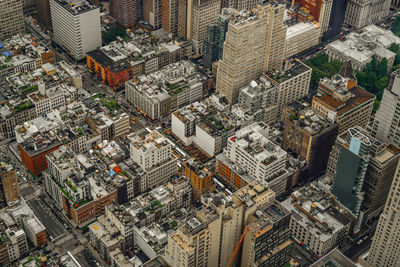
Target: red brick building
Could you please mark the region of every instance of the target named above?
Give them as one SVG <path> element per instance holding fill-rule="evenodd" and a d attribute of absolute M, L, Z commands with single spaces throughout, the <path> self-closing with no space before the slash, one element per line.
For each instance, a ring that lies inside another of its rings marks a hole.
<path fill-rule="evenodd" d="M 102 50 L 98 49 L 92 51 L 87 54 L 87 65 L 91 73 L 94 73 L 98 79 L 102 81 L 106 84 L 114 89 L 114 91 L 124 86 L 126 81 L 130 80 L 133 76 L 133 69 L 127 60 L 123 60 L 115 61 L 108 57 Z"/>
<path fill-rule="evenodd" d="M 58 139 L 48 140 L 45 142 L 43 139 L 39 144 L 30 138 L 19 144 L 19 152 L 21 157 L 21 161 L 32 175 L 36 176 L 40 175 L 43 170 L 47 169 L 47 164 L 46 155 L 58 149 L 62 144 Z"/>

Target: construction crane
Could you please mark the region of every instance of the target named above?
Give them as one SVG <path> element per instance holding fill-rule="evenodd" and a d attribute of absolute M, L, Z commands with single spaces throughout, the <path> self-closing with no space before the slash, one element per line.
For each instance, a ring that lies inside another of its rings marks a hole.
<path fill-rule="evenodd" d="M 238 253 L 241 246 L 248 231 L 249 231 L 249 227 L 247 226 L 246 226 L 237 244 L 233 253 L 228 262 L 227 267 L 231 267 L 234 261 L 237 254 Z"/>

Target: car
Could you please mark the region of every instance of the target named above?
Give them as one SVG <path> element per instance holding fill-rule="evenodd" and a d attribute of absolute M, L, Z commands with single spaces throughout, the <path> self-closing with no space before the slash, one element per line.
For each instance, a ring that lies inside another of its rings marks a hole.
<path fill-rule="evenodd" d="M 360 245 L 363 241 L 363 239 L 360 239 L 357 243 L 357 245 Z"/>

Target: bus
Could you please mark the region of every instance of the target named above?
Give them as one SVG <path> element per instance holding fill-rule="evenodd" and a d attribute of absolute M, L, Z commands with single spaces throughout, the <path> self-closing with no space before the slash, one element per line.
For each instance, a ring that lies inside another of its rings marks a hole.
<path fill-rule="evenodd" d="M 151 129 L 150 129 L 147 127 L 144 129 L 150 133 L 152 132 Z"/>
<path fill-rule="evenodd" d="M 183 157 L 181 158 L 186 158 L 187 157 L 186 153 L 185 153 L 180 149 L 177 147 L 175 147 L 175 150 Z"/>
<path fill-rule="evenodd" d="M 224 189 L 225 187 L 218 179 L 214 178 L 214 182 L 220 187 L 222 188 L 220 189 Z"/>

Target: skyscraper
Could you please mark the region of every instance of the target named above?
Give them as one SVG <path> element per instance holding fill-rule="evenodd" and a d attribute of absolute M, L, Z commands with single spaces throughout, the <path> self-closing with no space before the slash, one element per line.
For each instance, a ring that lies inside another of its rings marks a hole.
<path fill-rule="evenodd" d="M 399 166 L 398 166 L 383 212 L 380 216 L 379 222 L 376 230 L 369 254 L 367 261 L 371 266 L 378 267 L 386 267 L 397 266 L 400 261 L 400 203 L 398 195 L 400 191 L 400 175 Z"/>
<path fill-rule="evenodd" d="M 47 29 L 50 29 L 51 27 L 51 22 L 50 5 L 49 0 L 36 0 L 36 14 L 35 16 L 39 23 Z"/>
<path fill-rule="evenodd" d="M 283 24 L 283 20 L 285 4 L 276 2 L 269 2 L 267 3 L 260 3 L 255 12 L 245 11 L 241 11 L 239 15 L 233 16 L 229 24 L 224 45 L 224 53 L 218 69 L 217 78 L 216 89 L 226 97 L 229 103 L 236 103 L 238 98 L 239 90 L 253 80 L 259 78 L 263 71 L 274 69 L 281 70 L 285 52 L 284 47 L 286 35 L 286 28 Z"/>
<path fill-rule="evenodd" d="M 2 0 L 0 3 L 0 40 L 4 40 L 18 33 L 21 33 L 25 31 L 24 17 L 23 12 L 22 0 Z"/>
<path fill-rule="evenodd" d="M 240 15 L 234 16 L 229 24 L 224 45 L 224 53 L 217 72 L 216 90 L 224 95 L 231 104 L 236 103 L 239 94 L 239 90 L 248 84 L 252 80 L 257 79 L 262 74 L 264 66 L 265 45 L 267 17 L 261 16 L 257 13 L 253 13 L 242 11 Z"/>
<path fill-rule="evenodd" d="M 16 171 L 13 166 L 4 162 L 0 162 L 0 207 L 3 208 L 7 206 L 9 202 L 18 200 L 20 197 L 20 193 L 18 184 L 18 180 L 16 175 Z"/>
<path fill-rule="evenodd" d="M 269 1 L 265 0 L 263 1 L 259 1 L 258 12 L 263 16 L 267 16 L 267 23 L 266 42 L 265 49 L 266 47 L 264 62 L 264 71 L 273 70 L 282 71 L 283 61 L 285 57 L 285 50 L 286 32 L 287 28 L 284 24 L 285 7 L 286 7 L 285 3 L 280 1 Z"/>
<path fill-rule="evenodd" d="M 116 21 L 119 25 L 125 28 L 128 28 L 133 26 L 138 22 L 141 17 L 141 7 L 140 5 L 141 1 L 135 0 L 111 0 L 110 3 L 110 14 Z"/>
<path fill-rule="evenodd" d="M 71 56 L 78 60 L 85 58 L 87 52 L 94 50 L 102 45 L 101 37 L 100 20 L 100 15 L 99 8 L 89 4 L 85 1 L 81 0 L 70 1 L 60 0 L 50 0 L 51 15 L 53 27 L 53 33 L 55 42 L 56 42 L 68 50 Z"/>
<path fill-rule="evenodd" d="M 219 14 L 217 23 L 212 23 L 207 26 L 207 32 L 206 37 L 204 41 L 203 56 L 203 65 L 211 69 L 212 63 L 222 58 L 223 52 L 223 47 L 225 39 L 226 34 L 231 16 L 238 12 L 237 10 L 230 8 L 222 8 L 220 16 Z"/>
<path fill-rule="evenodd" d="M 178 5 L 179 1 L 177 0 L 162 0 L 162 28 L 168 33 L 173 35 L 174 36 L 178 34 Z"/>
<path fill-rule="evenodd" d="M 399 148 L 392 145 L 386 145 L 371 137 L 365 129 L 357 126 L 338 136 L 336 143 L 332 150 L 329 160 L 326 175 L 333 178 L 333 184 L 331 190 L 341 204 L 347 208 L 353 215 L 357 217 L 357 222 L 354 228 L 354 232 L 357 232 L 364 223 L 370 221 L 373 217 L 377 217 L 382 210 L 387 197 L 396 167 L 399 160 L 400 152 Z"/>
<path fill-rule="evenodd" d="M 400 126 L 397 113 L 400 113 L 400 69 L 395 71 L 391 75 L 391 79 L 388 87 L 384 91 L 381 103 L 379 108 L 375 116 L 371 131 L 374 136 L 378 139 L 388 143 L 391 143 L 397 146 L 400 146 Z"/>

